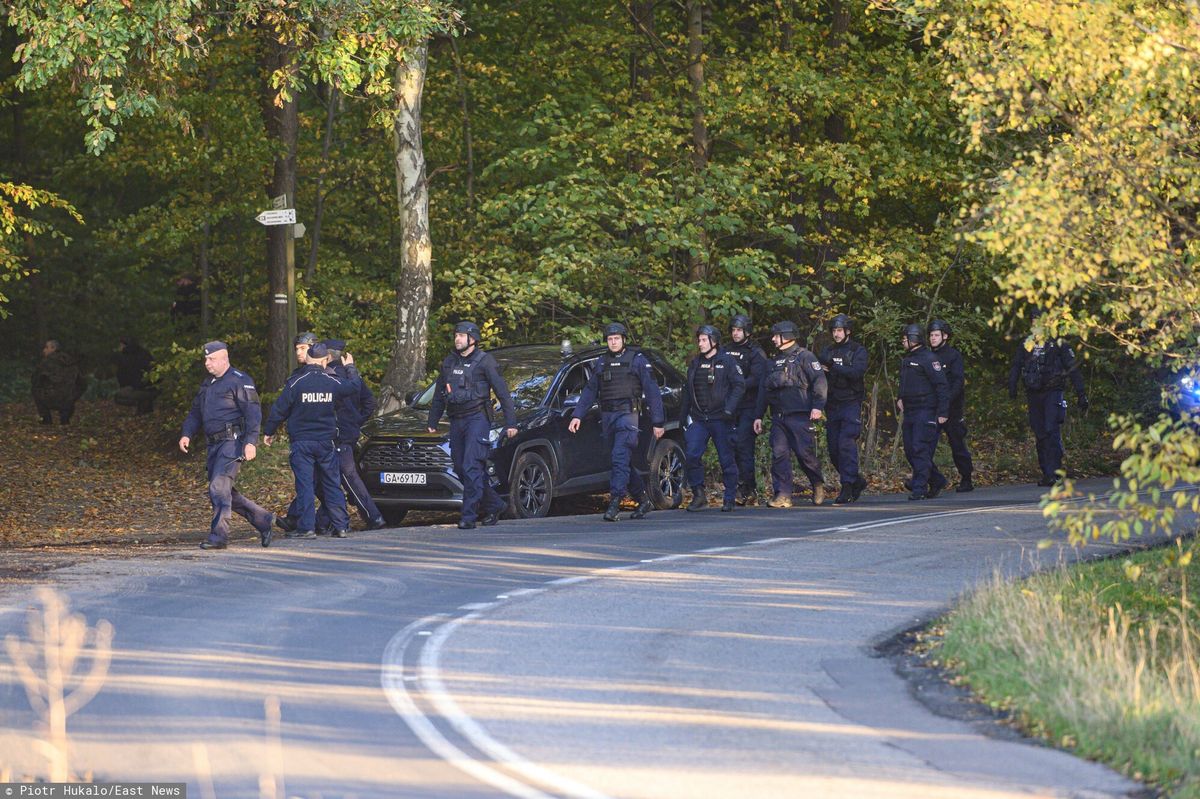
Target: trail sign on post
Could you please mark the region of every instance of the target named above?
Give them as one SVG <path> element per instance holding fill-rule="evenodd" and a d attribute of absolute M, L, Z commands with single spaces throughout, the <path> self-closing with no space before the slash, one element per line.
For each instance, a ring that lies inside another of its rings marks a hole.
<path fill-rule="evenodd" d="M 294 208 L 288 208 L 288 196 L 284 194 L 271 198 L 272 209 L 263 211 L 256 217 L 256 221 L 266 226 L 290 225 L 284 232 L 286 256 L 287 286 L 287 294 L 283 297 L 276 295 L 275 302 L 286 301 L 288 308 L 288 328 L 289 342 L 294 342 L 297 335 L 297 315 L 295 297 L 295 268 L 294 245 L 295 238 L 303 234 L 303 225 L 296 224 L 296 213 Z"/>
<path fill-rule="evenodd" d="M 267 226 L 289 224 L 296 224 L 296 218 L 295 209 L 290 208 L 286 209 L 270 210 L 261 212 L 255 219 L 260 223 Z"/>
<path fill-rule="evenodd" d="M 297 222 L 293 228 L 293 238 L 298 239 L 303 238 L 306 232 L 306 228 L 304 224 Z"/>

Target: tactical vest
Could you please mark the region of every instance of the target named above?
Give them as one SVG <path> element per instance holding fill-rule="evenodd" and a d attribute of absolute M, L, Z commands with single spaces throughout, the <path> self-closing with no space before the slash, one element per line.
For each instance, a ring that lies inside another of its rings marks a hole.
<path fill-rule="evenodd" d="M 444 367 L 444 378 L 447 389 L 446 397 L 449 416 L 460 417 L 475 413 L 484 408 L 490 408 L 488 401 L 490 393 L 490 386 L 483 371 L 479 367 L 479 359 L 471 363 L 470 357 L 464 358 L 456 354 L 448 357 Z"/>
<path fill-rule="evenodd" d="M 691 382 L 692 399 L 697 409 L 702 413 L 707 414 L 722 410 L 721 404 L 724 398 L 724 379 L 719 379 L 716 367 L 716 357 L 707 360 L 702 356 L 697 359 Z"/>
<path fill-rule="evenodd" d="M 1057 353 L 1048 346 L 1040 346 L 1025 354 L 1023 365 L 1022 376 L 1026 389 L 1032 391 L 1053 390 L 1062 388 L 1064 384 L 1062 371 L 1056 362 L 1058 359 L 1054 357 Z"/>
<path fill-rule="evenodd" d="M 618 355 L 608 352 L 603 356 L 599 383 L 599 394 L 602 410 L 612 410 L 633 409 L 642 393 L 641 382 L 633 367 L 633 361 L 637 353 L 627 348 Z"/>
<path fill-rule="evenodd" d="M 758 384 L 751 381 L 750 366 L 754 351 L 759 348 L 755 345 L 748 343 L 744 345 L 731 344 L 724 350 L 727 354 L 736 359 L 741 372 L 746 379 L 745 393 L 743 397 L 743 405 L 748 397 L 752 397 L 757 394 Z M 765 353 L 762 357 L 765 359 Z"/>
<path fill-rule="evenodd" d="M 778 356 L 770 362 L 766 378 L 765 385 L 768 390 L 776 390 L 800 386 L 807 388 L 807 377 L 802 367 L 801 360 L 803 349 L 797 346 L 790 354 Z"/>

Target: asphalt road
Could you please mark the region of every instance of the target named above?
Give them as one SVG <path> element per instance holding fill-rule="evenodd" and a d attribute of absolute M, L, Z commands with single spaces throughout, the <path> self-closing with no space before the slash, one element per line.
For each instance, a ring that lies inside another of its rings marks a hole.
<path fill-rule="evenodd" d="M 1123 796 L 1139 787 L 1106 769 L 1031 743 L 999 740 L 925 710 L 873 646 L 947 607 L 961 592 L 997 571 L 1022 572 L 1073 553 L 1035 547 L 1047 534 L 1034 487 L 1015 487 L 909 504 L 902 496 L 868 497 L 852 506 L 706 513 L 658 512 L 641 522 L 603 523 L 598 516 L 554 518 L 469 531 L 437 526 L 361 534 L 348 540 L 282 541 L 266 550 L 247 544 L 216 554 L 187 549 L 148 559 L 99 559 L 46 576 L 90 624 L 106 619 L 115 629 L 111 669 L 98 696 L 68 719 L 71 768 L 96 780 L 187 781 L 191 797 L 684 797 L 880 797 Z M 45 777 L 40 721 L 9 658 L 0 651 L 0 775 Z M 27 609 L 35 604 L 29 587 L 0 588 L 0 634 L 28 638 Z M 278 727 L 268 719 L 273 701 L 282 709 Z"/>

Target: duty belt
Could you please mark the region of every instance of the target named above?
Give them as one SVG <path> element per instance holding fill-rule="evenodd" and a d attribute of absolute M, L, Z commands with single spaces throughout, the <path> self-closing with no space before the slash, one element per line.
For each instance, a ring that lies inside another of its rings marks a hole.
<path fill-rule="evenodd" d="M 235 440 L 240 437 L 242 432 L 241 428 L 235 425 L 226 425 L 225 429 L 216 433 L 207 435 L 207 443 L 211 445 L 229 440 Z"/>

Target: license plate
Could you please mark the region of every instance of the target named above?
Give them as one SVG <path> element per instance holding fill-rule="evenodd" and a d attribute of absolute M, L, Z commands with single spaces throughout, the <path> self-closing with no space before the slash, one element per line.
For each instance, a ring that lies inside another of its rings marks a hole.
<path fill-rule="evenodd" d="M 428 476 L 424 473 L 381 473 L 381 483 L 385 485 L 426 485 Z"/>

